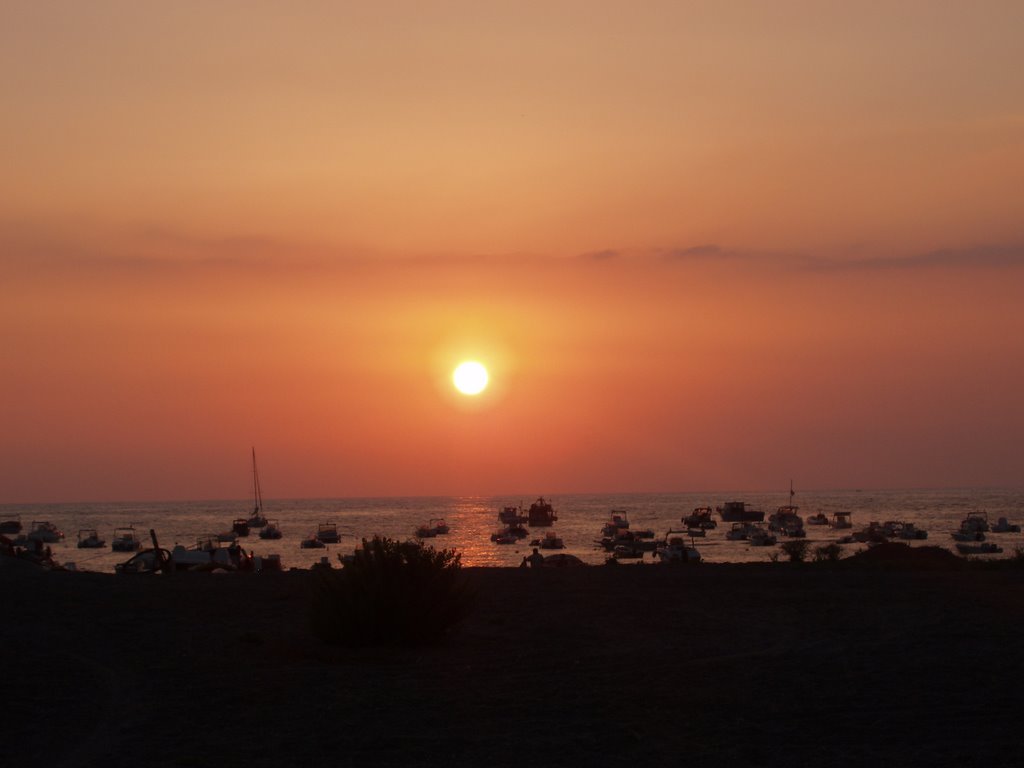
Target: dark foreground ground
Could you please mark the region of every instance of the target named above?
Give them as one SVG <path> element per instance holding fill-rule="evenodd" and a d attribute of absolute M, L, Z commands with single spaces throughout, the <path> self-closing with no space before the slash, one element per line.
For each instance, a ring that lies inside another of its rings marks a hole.
<path fill-rule="evenodd" d="M 542 570 L 472 569 L 467 574 L 479 591 L 477 611 L 441 646 L 423 650 L 336 650 L 317 642 L 306 629 L 308 574 L 135 577 L 41 572 L 9 559 L 0 561 L 2 669 L 0 763 L 6 766 L 375 766 L 408 765 L 651 766 L 1024 765 L 1021 719 L 1024 714 L 1024 567 L 897 562 L 611 567 Z"/>

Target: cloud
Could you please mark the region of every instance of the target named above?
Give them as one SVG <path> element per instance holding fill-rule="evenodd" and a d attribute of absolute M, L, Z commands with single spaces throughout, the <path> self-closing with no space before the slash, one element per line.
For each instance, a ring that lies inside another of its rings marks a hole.
<path fill-rule="evenodd" d="M 716 244 L 705 244 L 690 247 L 671 250 L 664 254 L 667 259 L 674 260 L 701 260 L 727 258 L 736 254 L 726 251 Z"/>
<path fill-rule="evenodd" d="M 1024 267 L 1024 245 L 998 245 L 959 249 L 940 249 L 905 257 L 879 257 L 858 259 L 836 260 L 817 259 L 806 261 L 805 269 L 817 271 L 868 272 L 898 270 L 966 268 L 1000 269 Z"/>

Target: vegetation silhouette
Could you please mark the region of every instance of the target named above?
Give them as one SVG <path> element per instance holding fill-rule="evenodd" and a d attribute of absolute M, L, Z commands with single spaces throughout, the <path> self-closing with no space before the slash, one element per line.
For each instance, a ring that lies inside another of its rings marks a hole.
<path fill-rule="evenodd" d="M 471 612 L 475 603 L 475 594 L 461 573 L 461 556 L 452 549 L 435 550 L 416 541 L 401 542 L 376 535 L 372 540 L 363 540 L 362 547 L 338 570 L 325 567 L 314 568 L 311 591 L 310 626 L 315 636 L 329 644 L 353 647 L 364 646 L 418 646 L 434 644 L 442 640 L 451 629 Z"/>

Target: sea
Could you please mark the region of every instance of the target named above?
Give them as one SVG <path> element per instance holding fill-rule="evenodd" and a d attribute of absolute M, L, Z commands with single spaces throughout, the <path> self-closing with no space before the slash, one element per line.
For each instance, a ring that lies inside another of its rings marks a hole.
<path fill-rule="evenodd" d="M 589 564 L 603 564 L 609 555 L 596 543 L 613 510 L 625 510 L 633 529 L 650 529 L 661 539 L 668 531 L 684 529 L 681 519 L 698 507 L 716 507 L 727 501 L 741 501 L 768 514 L 790 502 L 789 489 L 779 492 L 705 492 L 610 494 L 570 494 L 545 497 L 554 507 L 558 518 L 553 528 L 536 528 L 517 544 L 492 543 L 490 535 L 501 528 L 497 513 L 507 505 L 528 508 L 536 496 L 359 498 L 264 500 L 263 515 L 277 521 L 284 534 L 280 540 L 261 540 L 255 531 L 237 540 L 244 550 L 256 555 L 280 555 L 284 568 L 308 568 L 324 559 L 332 565 L 373 535 L 411 540 L 417 527 L 434 519 L 444 519 L 450 532 L 424 541 L 430 546 L 457 550 L 464 566 L 515 567 L 532 551 L 531 540 L 552 529 L 564 542 L 566 552 Z M 35 521 L 51 521 L 66 534 L 63 541 L 50 545 L 56 560 L 82 570 L 110 573 L 130 555 L 109 549 L 115 528 L 133 525 L 147 547 L 152 529 L 161 547 L 192 546 L 202 537 L 231 530 L 233 519 L 248 517 L 254 507 L 251 500 L 220 501 L 128 502 L 0 505 L 0 521 L 21 517 L 24 534 Z M 803 518 L 821 512 L 831 519 L 834 512 L 850 512 L 854 532 L 874 521 L 900 520 L 927 531 L 928 539 L 908 542 L 911 546 L 937 546 L 956 551 L 950 534 L 968 513 L 985 512 L 992 523 L 1002 516 L 1017 524 L 1024 524 L 1024 489 L 885 490 L 799 491 L 793 499 Z M 725 535 L 730 526 L 715 515 L 719 525 L 693 541 L 706 563 L 765 562 L 780 556 L 779 547 L 752 547 L 744 541 L 729 541 Z M 342 534 L 341 543 L 322 549 L 303 549 L 299 544 L 323 523 L 333 522 Z M 987 540 L 1002 546 L 1003 553 L 983 557 L 1013 557 L 1024 545 L 1024 533 L 989 533 Z M 808 524 L 805 529 L 812 548 L 831 543 L 852 531 Z M 102 549 L 78 549 L 79 530 L 95 529 L 107 543 Z M 844 555 L 852 554 L 866 545 L 843 544 Z M 649 553 L 638 562 L 655 562 Z"/>

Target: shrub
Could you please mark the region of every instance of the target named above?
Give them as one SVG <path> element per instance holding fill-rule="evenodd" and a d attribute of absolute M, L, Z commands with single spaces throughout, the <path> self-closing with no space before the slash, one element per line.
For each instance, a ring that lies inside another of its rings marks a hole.
<path fill-rule="evenodd" d="M 790 562 L 803 562 L 806 558 L 810 545 L 808 541 L 804 539 L 794 539 L 783 543 L 780 548 L 789 558 Z"/>
<path fill-rule="evenodd" d="M 816 562 L 837 562 L 840 558 L 842 551 L 842 547 L 838 544 L 833 543 L 817 547 L 814 551 L 814 558 Z"/>
<path fill-rule="evenodd" d="M 350 646 L 369 646 L 376 645 L 413 646 L 430 644 L 438 641 L 471 611 L 474 597 L 461 571 L 461 556 L 453 550 L 436 550 L 417 542 L 402 542 L 376 536 L 371 541 L 363 540 L 363 547 L 339 570 L 324 568 L 313 569 L 310 620 L 313 633 L 328 644 Z"/>

